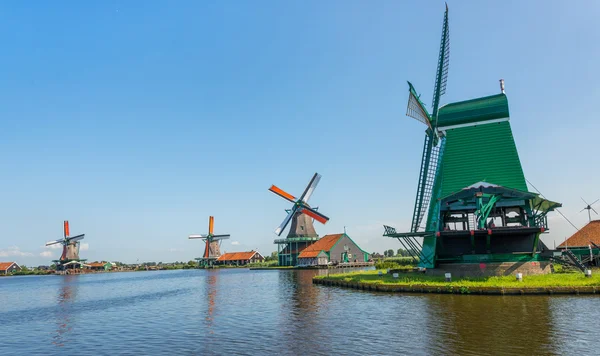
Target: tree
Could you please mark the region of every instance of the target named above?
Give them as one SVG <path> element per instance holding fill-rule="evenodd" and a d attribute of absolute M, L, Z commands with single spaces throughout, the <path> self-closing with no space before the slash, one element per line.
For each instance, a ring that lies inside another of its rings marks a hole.
<path fill-rule="evenodd" d="M 394 255 L 394 251 L 391 249 L 390 248 L 387 252 L 387 257 L 393 257 Z"/>
<path fill-rule="evenodd" d="M 397 255 L 400 256 L 405 257 L 410 256 L 409 251 L 406 250 L 402 248 L 399 248 L 397 252 Z"/>
<path fill-rule="evenodd" d="M 277 251 L 273 251 L 270 256 L 266 256 L 265 258 L 265 262 L 272 261 L 274 261 L 278 259 L 278 255 Z"/>

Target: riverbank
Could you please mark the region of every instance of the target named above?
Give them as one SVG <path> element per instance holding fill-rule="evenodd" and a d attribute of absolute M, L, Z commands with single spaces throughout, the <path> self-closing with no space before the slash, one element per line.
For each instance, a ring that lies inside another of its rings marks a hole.
<path fill-rule="evenodd" d="M 479 278 L 467 278 L 455 279 L 450 282 L 446 282 L 444 277 L 430 276 L 418 273 L 398 273 L 396 278 L 391 274 L 387 274 L 382 271 L 366 271 L 324 276 L 317 276 L 313 277 L 313 283 L 321 285 L 376 291 L 398 293 L 432 293 L 455 294 L 502 295 L 547 294 L 600 294 L 600 270 L 595 270 L 591 277 L 586 277 L 580 273 L 567 273 L 527 276 L 518 282 L 514 276 Z"/>

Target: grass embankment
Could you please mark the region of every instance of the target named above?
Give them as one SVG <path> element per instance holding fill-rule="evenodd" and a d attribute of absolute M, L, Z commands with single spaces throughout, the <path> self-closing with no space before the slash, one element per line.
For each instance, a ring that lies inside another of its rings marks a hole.
<path fill-rule="evenodd" d="M 522 282 L 517 281 L 515 276 L 502 276 L 471 278 L 453 278 L 453 282 L 446 282 L 443 276 L 430 276 L 418 273 L 399 273 L 398 279 L 383 272 L 382 276 L 378 275 L 379 271 L 365 271 L 340 274 L 331 274 L 328 276 L 316 276 L 315 279 L 321 279 L 338 280 L 348 282 L 370 284 L 391 284 L 412 286 L 417 285 L 444 287 L 452 286 L 453 287 L 512 287 L 516 288 L 531 287 L 562 287 L 585 286 L 600 286 L 600 270 L 595 270 L 591 278 L 585 277 L 583 273 L 567 273 L 525 276 Z"/>
<path fill-rule="evenodd" d="M 397 278 L 384 272 L 380 277 L 379 271 L 365 271 L 314 277 L 314 282 L 318 284 L 335 285 L 354 288 L 394 292 L 454 293 L 467 294 L 473 293 L 478 294 L 529 294 L 578 293 L 600 294 L 600 270 L 595 269 L 589 278 L 580 273 L 559 273 L 540 275 L 524 276 L 521 282 L 517 281 L 515 276 L 474 277 L 454 278 L 452 282 L 446 282 L 443 276 L 431 276 L 419 273 L 399 273 Z"/>

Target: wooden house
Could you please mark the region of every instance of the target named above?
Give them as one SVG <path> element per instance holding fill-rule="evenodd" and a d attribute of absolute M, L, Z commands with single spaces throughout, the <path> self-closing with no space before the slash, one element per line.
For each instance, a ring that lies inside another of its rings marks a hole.
<path fill-rule="evenodd" d="M 334 264 L 356 262 L 369 262 L 369 253 L 363 250 L 346 234 L 333 234 L 324 236 L 313 244 L 302 250 L 298 257 L 298 266 L 320 266 L 330 264 Z"/>
<path fill-rule="evenodd" d="M 252 250 L 247 252 L 239 252 L 225 253 L 218 257 L 216 261 L 217 264 L 230 265 L 245 265 L 251 263 L 261 262 L 264 261 L 264 257 L 257 251 Z"/>
<path fill-rule="evenodd" d="M 21 271 L 21 267 L 15 262 L 0 262 L 0 275 L 6 275 Z"/>

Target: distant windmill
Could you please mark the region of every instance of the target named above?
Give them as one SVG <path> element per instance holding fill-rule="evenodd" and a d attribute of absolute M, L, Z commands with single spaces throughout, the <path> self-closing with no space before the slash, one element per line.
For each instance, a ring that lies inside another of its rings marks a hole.
<path fill-rule="evenodd" d="M 588 210 L 588 215 L 590 223 L 591 221 L 591 212 L 589 211 L 594 211 L 595 214 L 598 215 L 598 212 L 591 206 L 593 205 L 599 201 L 600 199 L 598 199 L 592 203 L 590 204 L 589 204 L 582 198 L 581 198 L 583 202 L 587 205 L 579 212 L 583 212 L 584 210 Z"/>
<path fill-rule="evenodd" d="M 79 241 L 84 238 L 85 234 L 82 234 L 74 236 L 70 236 L 69 227 L 69 222 L 64 220 L 63 227 L 63 238 L 53 241 L 47 242 L 46 246 L 57 244 L 63 244 L 63 251 L 61 255 L 60 259 L 55 261 L 61 267 L 65 267 L 68 263 L 73 262 L 78 262 L 82 261 L 79 257 Z"/>
<path fill-rule="evenodd" d="M 197 258 L 201 265 L 207 266 L 211 266 L 216 259 L 221 256 L 220 248 L 220 244 L 222 240 L 231 238 L 229 234 L 217 235 L 213 235 L 214 221 L 214 217 L 210 215 L 209 220 L 209 231 L 207 235 L 201 234 L 197 234 L 189 235 L 189 239 L 202 239 L 205 243 L 205 250 L 202 258 Z"/>
<path fill-rule="evenodd" d="M 293 203 L 293 207 L 288 212 L 288 214 L 284 220 L 275 231 L 276 234 L 280 236 L 283 231 L 287 226 L 294 216 L 296 216 L 296 221 L 299 220 L 301 215 L 304 214 L 324 224 L 329 220 L 329 218 L 308 205 L 308 201 L 319 182 L 321 177 L 318 173 L 315 173 L 308 185 L 299 199 L 277 187 L 278 186 L 272 185 L 269 189 L 270 191 Z M 291 230 L 293 230 L 295 224 L 294 223 Z M 294 233 L 290 230 L 290 234 Z M 299 227 L 302 224 L 298 224 Z"/>

